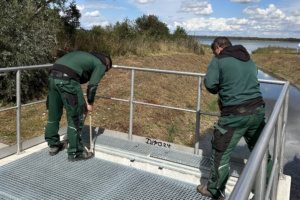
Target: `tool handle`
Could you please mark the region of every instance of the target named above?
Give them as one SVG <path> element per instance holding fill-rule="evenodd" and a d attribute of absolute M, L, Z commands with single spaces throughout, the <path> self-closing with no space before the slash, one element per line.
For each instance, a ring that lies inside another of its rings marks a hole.
<path fill-rule="evenodd" d="M 92 118 L 91 114 L 89 115 L 90 121 L 89 119 L 90 123 L 90 152 L 92 152 L 92 127 L 91 126 L 92 122 Z"/>

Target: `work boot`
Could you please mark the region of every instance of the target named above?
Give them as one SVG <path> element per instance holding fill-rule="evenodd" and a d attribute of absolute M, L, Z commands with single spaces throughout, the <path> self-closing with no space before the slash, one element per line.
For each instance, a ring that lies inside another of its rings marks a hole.
<path fill-rule="evenodd" d="M 215 200 L 225 200 L 225 197 L 220 196 L 219 198 L 215 198 L 210 192 L 207 188 L 207 185 L 198 185 L 197 190 L 200 194 L 201 192 L 202 197 L 203 196 L 209 197 Z"/>
<path fill-rule="evenodd" d="M 50 146 L 49 149 L 49 155 L 53 156 L 57 154 L 61 151 L 65 149 L 67 145 L 67 143 L 61 143 L 57 146 Z"/>
<path fill-rule="evenodd" d="M 81 154 L 79 155 L 74 155 L 74 157 L 69 156 L 68 159 L 68 161 L 72 162 L 76 161 L 85 160 L 95 157 L 94 156 L 93 152 L 85 151 Z"/>

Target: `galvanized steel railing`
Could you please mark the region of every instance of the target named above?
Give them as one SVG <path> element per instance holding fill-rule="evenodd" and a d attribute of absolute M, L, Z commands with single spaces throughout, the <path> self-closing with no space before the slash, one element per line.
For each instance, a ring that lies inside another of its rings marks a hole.
<path fill-rule="evenodd" d="M 136 104 L 159 107 L 196 113 L 196 119 L 195 142 L 194 153 L 199 155 L 199 141 L 200 119 L 201 114 L 213 116 L 220 116 L 217 114 L 205 112 L 201 112 L 201 98 L 202 78 L 206 74 L 200 73 L 196 73 L 177 71 L 133 67 L 113 65 L 115 69 L 131 70 L 131 91 L 129 100 L 102 96 L 97 96 L 98 98 L 102 98 L 126 102 L 130 103 L 129 130 L 128 139 L 132 140 L 133 109 L 133 105 Z M 278 180 L 282 175 L 283 169 L 283 160 L 285 140 L 286 127 L 288 107 L 289 89 L 289 82 L 279 81 L 263 80 L 259 79 L 260 83 L 277 84 L 284 85 L 273 111 L 263 131 L 262 135 L 255 146 L 241 175 L 238 182 L 229 198 L 235 200 L 248 199 L 254 181 L 256 178 L 255 199 L 276 199 Z M 134 101 L 134 85 L 135 71 L 139 71 L 170 74 L 189 76 L 194 76 L 198 77 L 197 90 L 197 109 L 193 110 L 156 104 Z M 21 89 L 20 85 L 21 81 L 21 70 L 48 68 L 53 64 L 46 64 L 44 65 L 26 66 L 20 67 L 0 68 L 0 73 L 3 72 L 16 71 L 16 106 L 3 109 L 0 112 L 3 112 L 8 110 L 17 109 L 17 118 L 16 122 L 17 130 L 17 149 L 15 153 L 20 153 L 22 149 L 21 134 L 21 107 L 35 104 L 45 102 L 44 100 L 22 105 L 21 102 Z M 273 167 L 267 190 L 264 186 L 266 181 L 266 166 L 267 162 L 268 144 L 275 129 L 275 134 L 273 158 Z M 252 175 L 257 174 L 256 177 Z M 7 154 L 2 157 L 8 156 Z"/>
<path fill-rule="evenodd" d="M 283 88 L 271 114 L 262 132 L 262 133 L 253 150 L 232 193 L 231 194 L 230 199 L 236 200 L 239 199 L 244 200 L 248 199 L 251 190 L 254 182 L 255 182 L 255 200 L 269 199 L 276 200 L 278 183 L 279 179 L 283 177 L 283 162 L 285 145 L 285 141 L 287 121 L 288 109 L 289 91 L 290 83 L 288 82 L 277 81 L 278 84 L 283 84 Z M 274 140 L 274 147 L 272 161 L 273 159 L 273 165 L 267 188 L 266 187 L 266 178 L 267 174 L 266 170 L 267 166 L 268 148 L 269 142 L 275 131 Z"/>
<path fill-rule="evenodd" d="M 18 67 L 0 68 L 0 73 L 3 72 L 7 72 L 16 71 L 16 106 L 7 108 L 0 110 L 0 112 L 6 111 L 8 110 L 17 109 L 17 118 L 16 122 L 17 138 L 17 143 L 16 147 L 17 149 L 16 153 L 20 153 L 22 149 L 21 144 L 22 146 L 21 137 L 21 107 L 35 104 L 43 102 L 45 102 L 45 100 L 23 105 L 21 103 L 21 71 L 23 70 L 47 68 L 52 67 L 52 64 L 44 64 L 44 65 L 24 66 Z M 3 157 L 8 155 L 6 155 L 4 153 Z M 9 151 L 9 153 L 12 153 L 12 151 Z M 0 158 L 1 160 L 1 156 Z"/>

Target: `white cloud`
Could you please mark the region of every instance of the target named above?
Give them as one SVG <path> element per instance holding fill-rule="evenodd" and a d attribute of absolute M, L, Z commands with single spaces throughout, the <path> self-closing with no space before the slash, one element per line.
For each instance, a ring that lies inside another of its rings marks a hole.
<path fill-rule="evenodd" d="M 77 9 L 81 12 L 83 11 L 85 7 L 83 6 L 85 5 L 76 5 Z"/>
<path fill-rule="evenodd" d="M 104 27 L 109 25 L 110 23 L 108 21 L 98 22 L 94 21 L 96 22 L 91 22 L 86 25 L 88 28 L 92 28 L 94 26 L 100 26 Z"/>
<path fill-rule="evenodd" d="M 83 15 L 86 17 L 100 17 L 100 13 L 97 9 L 97 11 L 88 12 Z"/>
<path fill-rule="evenodd" d="M 205 1 L 204 2 L 190 1 L 183 1 L 181 5 L 180 12 L 191 12 L 195 14 L 196 15 L 209 15 L 213 13 L 212 5 Z"/>
<path fill-rule="evenodd" d="M 294 10 L 293 13 L 295 16 L 300 16 L 300 10 Z"/>
<path fill-rule="evenodd" d="M 93 27 L 94 26 L 100 26 L 104 27 L 109 25 L 112 23 L 107 19 L 108 18 L 104 16 L 98 11 L 105 10 L 111 10 L 114 12 L 118 12 L 118 10 L 127 10 L 127 8 L 118 6 L 115 6 L 103 4 L 83 4 L 81 5 L 77 5 L 78 8 L 82 14 L 82 16 L 80 20 L 81 26 L 86 29 L 89 29 Z M 84 14 L 84 11 L 88 11 L 86 12 Z"/>
<path fill-rule="evenodd" d="M 258 2 L 260 2 L 260 0 L 231 0 L 231 2 L 244 3 Z"/>
<path fill-rule="evenodd" d="M 108 9 L 113 10 L 127 10 L 126 8 L 122 7 L 113 6 L 104 4 L 87 4 L 85 5 L 77 5 L 77 8 L 81 11 L 91 9 L 108 10 Z"/>
<path fill-rule="evenodd" d="M 187 20 L 181 23 L 176 22 L 174 25 L 178 25 L 183 27 L 189 30 L 196 31 L 206 30 L 213 31 L 221 32 L 222 31 L 240 31 L 246 28 L 244 27 L 250 23 L 247 19 L 227 18 L 205 18 L 201 17 L 203 18 L 195 18 Z"/>
<path fill-rule="evenodd" d="M 242 12 L 245 14 L 246 14 L 250 15 L 250 19 L 256 19 L 262 21 L 268 21 L 281 20 L 285 18 L 286 17 L 284 13 L 273 4 L 271 4 L 265 9 L 257 7 L 249 7 L 245 8 Z"/>
<path fill-rule="evenodd" d="M 142 4 L 146 4 L 152 2 L 154 2 L 154 0 L 135 0 L 136 3 Z"/>

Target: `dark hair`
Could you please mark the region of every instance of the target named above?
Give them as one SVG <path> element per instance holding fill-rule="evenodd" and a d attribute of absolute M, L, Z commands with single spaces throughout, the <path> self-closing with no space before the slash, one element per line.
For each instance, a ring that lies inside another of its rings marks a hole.
<path fill-rule="evenodd" d="M 230 46 L 232 46 L 232 44 L 228 38 L 226 37 L 219 37 L 215 38 L 215 39 L 211 45 L 211 48 L 213 52 L 216 50 L 216 46 L 218 45 L 219 47 L 224 48 Z"/>

